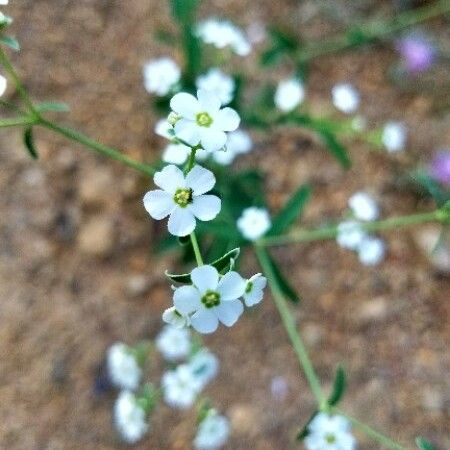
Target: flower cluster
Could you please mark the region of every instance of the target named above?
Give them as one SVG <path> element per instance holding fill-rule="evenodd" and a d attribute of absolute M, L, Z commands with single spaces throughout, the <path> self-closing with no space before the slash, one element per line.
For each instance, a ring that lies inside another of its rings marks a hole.
<path fill-rule="evenodd" d="M 173 295 L 174 308 L 166 311 L 163 317 L 165 320 L 180 323 L 179 317 L 183 318 L 184 324 L 190 325 L 197 331 L 205 334 L 214 332 L 218 328 L 219 322 L 228 327 L 234 326 L 244 310 L 243 302 L 249 307 L 259 303 L 263 297 L 263 290 L 266 284 L 266 279 L 261 274 L 257 274 L 247 280 L 243 279 L 236 271 L 230 271 L 221 276 L 215 267 L 208 265 L 203 265 L 192 270 L 191 275 L 192 285 L 187 285 L 176 288 Z"/>
<path fill-rule="evenodd" d="M 379 216 L 379 208 L 375 201 L 371 196 L 364 192 L 357 192 L 350 198 L 348 203 L 352 213 L 352 217 L 342 222 L 338 225 L 337 242 L 341 247 L 352 250 L 357 252 L 360 260 L 363 264 L 371 266 L 380 263 L 384 257 L 385 251 L 385 245 L 384 241 L 367 233 L 364 228 L 362 223 L 376 220 Z"/>

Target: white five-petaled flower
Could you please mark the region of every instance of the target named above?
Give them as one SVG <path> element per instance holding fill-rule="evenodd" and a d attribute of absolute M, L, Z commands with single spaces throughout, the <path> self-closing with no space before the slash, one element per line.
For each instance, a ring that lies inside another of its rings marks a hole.
<path fill-rule="evenodd" d="M 191 369 L 192 373 L 197 379 L 202 388 L 203 388 L 217 375 L 219 367 L 219 361 L 217 357 L 207 349 L 203 348 L 194 355 L 188 363 Z"/>
<path fill-rule="evenodd" d="M 379 264 L 383 260 L 385 253 L 386 248 L 385 244 L 383 240 L 379 238 L 371 236 L 365 236 L 362 240 L 358 248 L 358 256 L 360 261 L 365 265 L 369 266 L 373 266 Z"/>
<path fill-rule="evenodd" d="M 165 310 L 162 315 L 162 318 L 164 322 L 176 328 L 180 329 L 186 327 L 190 325 L 190 320 L 188 316 L 183 315 L 177 311 L 175 307 L 172 307 Z"/>
<path fill-rule="evenodd" d="M 138 388 L 142 375 L 142 371 L 135 357 L 132 353 L 129 347 L 122 343 L 115 343 L 108 349 L 106 361 L 108 376 L 112 384 L 121 389 L 134 390 Z"/>
<path fill-rule="evenodd" d="M 197 89 L 203 89 L 211 92 L 215 94 L 221 101 L 222 105 L 226 105 L 232 101 L 235 88 L 235 82 L 233 78 L 217 68 L 211 68 L 207 73 L 198 77 L 196 81 L 196 85 Z"/>
<path fill-rule="evenodd" d="M 7 86 L 7 80 L 4 76 L 0 75 L 0 98 L 6 92 Z"/>
<path fill-rule="evenodd" d="M 138 442 L 149 431 L 149 426 L 146 420 L 146 413 L 142 407 L 139 404 L 134 394 L 128 391 L 122 391 L 116 401 L 114 407 L 114 420 L 116 427 L 124 441 L 131 444 Z"/>
<path fill-rule="evenodd" d="M 325 413 L 318 413 L 308 426 L 308 434 L 303 442 L 308 450 L 356 450 L 356 441 L 354 437 L 351 433 L 351 427 L 349 422 L 345 417 L 337 415 L 329 415 Z"/>
<path fill-rule="evenodd" d="M 335 85 L 332 89 L 332 100 L 335 107 L 346 114 L 350 114 L 355 112 L 358 108 L 360 101 L 360 96 L 358 92 L 352 85 L 347 83 Z"/>
<path fill-rule="evenodd" d="M 259 303 L 263 300 L 264 290 L 267 284 L 267 279 L 260 273 L 254 275 L 249 279 L 247 280 L 245 292 L 243 296 L 244 301 L 246 306 L 250 307 Z"/>
<path fill-rule="evenodd" d="M 144 197 L 144 207 L 154 219 L 159 220 L 169 216 L 168 227 L 169 232 L 176 236 L 186 236 L 194 231 L 196 223 L 196 218 L 203 221 L 209 221 L 214 219 L 221 210 L 221 200 L 215 195 L 203 195 L 215 186 L 215 178 L 212 172 L 196 164 L 185 177 L 181 170 L 174 165 L 168 165 L 154 175 L 154 182 L 160 189 L 147 192 Z"/>
<path fill-rule="evenodd" d="M 176 289 L 174 295 L 174 304 L 177 310 L 183 314 L 190 315 L 191 324 L 199 333 L 212 333 L 218 328 L 219 321 L 229 327 L 235 324 L 243 311 L 243 305 L 239 298 L 244 294 L 246 285 L 245 281 L 237 272 L 231 271 L 220 277 L 218 272 L 213 266 L 205 265 L 194 269 L 191 273 L 192 286 L 183 286 Z"/>
<path fill-rule="evenodd" d="M 198 24 L 196 31 L 197 36 L 201 38 L 205 43 L 213 45 L 217 48 L 222 49 L 229 46 L 234 52 L 240 56 L 247 56 L 251 50 L 251 45 L 241 29 L 229 21 L 211 18 Z"/>
<path fill-rule="evenodd" d="M 181 75 L 180 69 L 173 59 L 166 57 L 162 57 L 157 59 L 150 61 L 144 65 L 143 71 L 144 81 L 144 87 L 149 93 L 153 93 L 159 96 L 165 96 L 169 94 L 174 86 L 179 82 Z"/>
<path fill-rule="evenodd" d="M 337 236 L 336 238 L 337 242 L 341 247 L 352 250 L 357 250 L 362 241 L 366 235 L 366 233 L 361 224 L 357 221 L 349 220 L 340 223 L 337 228 Z"/>
<path fill-rule="evenodd" d="M 205 418 L 199 425 L 197 433 L 193 443 L 196 450 L 213 450 L 222 447 L 228 440 L 230 432 L 230 426 L 229 421 L 225 416 L 219 415 L 214 409 L 210 410 Z"/>
<path fill-rule="evenodd" d="M 198 394 L 201 390 L 202 386 L 198 378 L 193 373 L 190 366 L 186 363 L 181 365 L 177 366 L 175 370 L 168 371 L 164 373 L 161 382 L 164 394 L 164 399 L 167 404 L 172 407 L 182 409 L 187 409 L 193 405 L 196 399 Z"/>
<path fill-rule="evenodd" d="M 305 94 L 303 85 L 299 79 L 295 78 L 291 78 L 286 80 L 280 81 L 277 87 L 275 94 L 274 101 L 277 108 L 284 112 L 289 112 L 296 108 L 304 99 Z"/>
<path fill-rule="evenodd" d="M 227 141 L 227 137 L 226 132 L 234 131 L 238 128 L 240 121 L 240 117 L 234 109 L 228 107 L 221 109 L 221 100 L 213 93 L 203 89 L 199 89 L 197 93 L 197 98 L 190 94 L 186 93 L 178 93 L 171 100 L 170 105 L 173 111 L 179 115 L 180 119 L 175 123 L 174 128 L 175 134 L 177 138 L 191 146 L 196 146 L 200 144 L 202 148 L 208 151 L 214 151 L 219 150 L 225 146 Z"/>
<path fill-rule="evenodd" d="M 270 229 L 271 225 L 271 220 L 268 211 L 264 208 L 253 207 L 249 207 L 244 210 L 241 215 L 237 221 L 237 226 L 242 235 L 247 239 L 251 241 L 254 241 L 260 238 Z"/>
<path fill-rule="evenodd" d="M 377 204 L 371 196 L 365 192 L 359 191 L 351 196 L 348 202 L 350 208 L 357 219 L 365 221 L 372 221 L 377 219 L 379 215 L 379 209 Z"/>
<path fill-rule="evenodd" d="M 190 334 L 187 329 L 179 328 L 170 325 L 166 325 L 158 335 L 155 341 L 156 346 L 166 360 L 171 361 L 179 360 L 185 358 L 189 355 L 191 348 L 191 343 Z"/>
<path fill-rule="evenodd" d="M 381 138 L 383 144 L 389 153 L 393 153 L 398 152 L 404 149 L 406 144 L 407 134 L 407 129 L 405 125 L 400 122 L 391 121 L 386 123 L 383 129 Z"/>

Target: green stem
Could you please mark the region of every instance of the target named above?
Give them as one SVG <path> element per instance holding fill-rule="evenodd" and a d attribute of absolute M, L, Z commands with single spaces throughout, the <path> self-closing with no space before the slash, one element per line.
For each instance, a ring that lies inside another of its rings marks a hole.
<path fill-rule="evenodd" d="M 21 116 L 23 117 L 8 118 L 4 119 L 0 119 L 0 128 L 12 127 L 17 126 L 22 126 L 33 125 L 37 123 L 38 121 L 35 117 L 25 116 Z"/>
<path fill-rule="evenodd" d="M 121 152 L 115 149 L 102 144 L 79 132 L 68 127 L 60 125 L 56 123 L 48 121 L 42 118 L 36 123 L 42 126 L 64 136 L 69 139 L 84 145 L 91 150 L 101 155 L 120 162 L 148 176 L 153 176 L 156 171 L 152 166 L 137 161 L 125 155 Z"/>
<path fill-rule="evenodd" d="M 0 62 L 3 66 L 7 73 L 9 74 L 13 81 L 19 94 L 24 102 L 28 108 L 30 113 L 35 116 L 40 117 L 34 106 L 27 91 L 21 81 L 18 75 L 6 54 L 0 45 Z"/>
<path fill-rule="evenodd" d="M 388 437 L 377 431 L 372 428 L 366 424 L 361 422 L 355 418 L 336 408 L 333 408 L 332 411 L 345 417 L 357 428 L 371 438 L 387 448 L 393 450 L 408 450 L 407 448 L 397 443 Z"/>
<path fill-rule="evenodd" d="M 276 278 L 266 250 L 257 243 L 255 243 L 254 249 L 263 271 L 267 277 L 274 301 L 282 320 L 284 326 L 296 353 L 301 367 L 303 371 L 319 407 L 322 408 L 326 406 L 326 399 L 324 395 L 318 378 L 316 374 L 302 339 L 297 329 L 295 321 L 289 308 L 282 292 L 276 281 Z"/>
<path fill-rule="evenodd" d="M 405 216 L 400 216 L 391 218 L 384 220 L 365 223 L 361 223 L 361 227 L 366 231 L 371 232 L 376 232 L 395 228 L 415 225 L 428 222 L 445 221 L 448 214 L 441 210 L 436 211 Z M 294 231 L 286 235 L 269 237 L 263 238 L 259 241 L 262 246 L 271 246 L 284 245 L 292 243 L 309 242 L 319 240 L 332 239 L 336 237 L 338 233 L 338 226 L 332 226 L 310 230 L 302 230 Z"/>
<path fill-rule="evenodd" d="M 427 6 L 402 13 L 398 15 L 389 21 L 378 21 L 359 26 L 333 38 L 320 42 L 308 45 L 300 51 L 297 57 L 298 63 L 304 63 L 321 56 L 328 54 L 346 50 L 362 44 L 373 42 L 373 41 L 396 33 L 404 29 L 446 13 L 450 11 L 450 0 L 441 0 L 431 6 Z"/>
<path fill-rule="evenodd" d="M 198 242 L 194 231 L 190 234 L 190 238 L 192 246 L 195 256 L 197 264 L 197 266 L 202 266 L 204 263 L 201 254 Z"/>

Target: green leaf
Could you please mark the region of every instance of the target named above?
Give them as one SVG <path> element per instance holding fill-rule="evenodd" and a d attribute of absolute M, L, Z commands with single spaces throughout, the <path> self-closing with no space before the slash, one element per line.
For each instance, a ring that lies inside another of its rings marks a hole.
<path fill-rule="evenodd" d="M 18 41 L 14 38 L 10 36 L 8 36 L 2 35 L 4 36 L 0 36 L 0 43 L 5 45 L 16 51 L 19 51 L 20 49 L 20 45 Z"/>
<path fill-rule="evenodd" d="M 210 264 L 217 269 L 219 273 L 224 274 L 230 270 L 234 267 L 235 261 L 238 257 L 240 253 L 240 248 L 235 248 L 224 255 Z M 190 273 L 180 274 L 173 274 L 166 271 L 165 274 L 170 280 L 176 283 L 183 284 L 192 284 Z"/>
<path fill-rule="evenodd" d="M 318 413 L 318 411 L 315 411 L 310 417 L 309 419 L 304 426 L 298 433 L 296 437 L 296 438 L 298 441 L 302 441 L 308 434 L 308 427 L 309 425 Z"/>
<path fill-rule="evenodd" d="M 343 168 L 348 169 L 351 167 L 351 161 L 345 148 L 336 138 L 334 134 L 324 130 L 319 131 L 319 132 L 330 153 L 336 158 Z"/>
<path fill-rule="evenodd" d="M 300 303 L 300 298 L 299 296 L 286 279 L 278 265 L 274 259 L 269 255 L 268 256 L 269 260 L 272 267 L 273 274 L 276 279 L 275 281 L 281 290 L 284 296 L 290 300 L 295 303 Z"/>
<path fill-rule="evenodd" d="M 331 406 L 336 406 L 342 398 L 346 390 L 347 384 L 345 371 L 340 364 L 337 369 L 332 392 L 328 400 L 328 404 Z"/>
<path fill-rule="evenodd" d="M 39 103 L 36 105 L 36 109 L 40 112 L 68 112 L 70 111 L 70 107 L 66 103 L 54 101 L 49 101 L 47 102 L 43 102 Z"/>
<path fill-rule="evenodd" d="M 300 218 L 303 211 L 311 196 L 311 187 L 308 185 L 301 185 L 292 195 L 285 204 L 279 213 L 274 217 L 271 228 L 268 234 L 273 236 L 282 234 L 299 218 Z"/>
<path fill-rule="evenodd" d="M 424 438 L 419 436 L 419 437 L 416 438 L 416 444 L 419 449 L 424 450 L 437 450 L 429 441 Z"/>
<path fill-rule="evenodd" d="M 33 132 L 32 127 L 29 127 L 25 129 L 23 137 L 25 146 L 28 151 L 30 155 L 33 159 L 38 159 L 38 153 L 35 147 L 34 143 Z"/>

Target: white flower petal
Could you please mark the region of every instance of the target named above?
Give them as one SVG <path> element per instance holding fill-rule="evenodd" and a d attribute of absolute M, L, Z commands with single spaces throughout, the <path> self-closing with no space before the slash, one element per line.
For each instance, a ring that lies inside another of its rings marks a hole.
<path fill-rule="evenodd" d="M 183 314 L 189 314 L 193 312 L 198 310 L 201 306 L 200 292 L 195 287 L 191 286 L 181 286 L 175 290 L 173 298 L 174 303 L 176 310 Z"/>
<path fill-rule="evenodd" d="M 174 165 L 168 165 L 154 175 L 154 182 L 157 186 L 171 194 L 175 193 L 177 189 L 185 187 L 185 182 L 183 172 L 179 168 Z"/>
<path fill-rule="evenodd" d="M 186 187 L 193 189 L 193 195 L 198 196 L 203 194 L 209 191 L 214 187 L 216 180 L 214 174 L 210 171 L 198 165 L 195 165 L 186 176 Z"/>
<path fill-rule="evenodd" d="M 197 218 L 203 221 L 209 221 L 214 219 L 219 213 L 221 209 L 221 200 L 217 196 L 213 195 L 200 195 L 202 196 L 193 197 L 193 203 L 188 206 Z"/>
<path fill-rule="evenodd" d="M 183 117 L 191 120 L 195 119 L 196 114 L 201 111 L 200 105 L 197 99 L 193 95 L 186 93 L 178 93 L 171 99 L 170 104 L 171 109 Z"/>
<path fill-rule="evenodd" d="M 188 146 L 181 144 L 168 144 L 164 150 L 162 157 L 162 160 L 167 163 L 175 164 L 180 165 L 185 163 L 191 150 Z"/>
<path fill-rule="evenodd" d="M 4 76 L 0 75 L 0 98 L 4 94 L 7 88 L 7 80 Z"/>
<path fill-rule="evenodd" d="M 204 111 L 214 115 L 218 112 L 221 106 L 221 102 L 219 97 L 215 93 L 210 90 L 203 89 L 199 89 L 197 93 L 198 101 L 200 103 L 202 111 Z"/>
<path fill-rule="evenodd" d="M 227 141 L 227 136 L 224 132 L 215 128 L 199 128 L 200 137 L 200 141 L 202 146 L 206 151 L 211 152 L 217 151 L 222 149 L 225 145 Z"/>
<path fill-rule="evenodd" d="M 145 208 L 152 218 L 159 220 L 163 219 L 171 213 L 174 209 L 176 205 L 173 200 L 172 195 L 162 190 L 154 190 L 146 193 L 143 200 Z"/>
<path fill-rule="evenodd" d="M 196 223 L 195 218 L 192 212 L 187 208 L 176 207 L 171 214 L 169 218 L 168 225 L 168 229 L 171 234 L 182 237 L 188 235 L 194 231 Z"/>
<path fill-rule="evenodd" d="M 216 290 L 218 285 L 219 275 L 216 269 L 212 266 L 208 265 L 204 265 L 199 267 L 192 270 L 191 274 L 191 278 L 193 283 L 202 294 L 208 290 Z"/>
<path fill-rule="evenodd" d="M 227 301 L 236 299 L 240 297 L 244 294 L 246 286 L 245 280 L 236 272 L 230 271 L 225 274 L 220 281 L 217 289 L 221 296 L 221 300 Z"/>
<path fill-rule="evenodd" d="M 233 108 L 226 107 L 219 111 L 216 116 L 214 122 L 214 126 L 218 128 L 223 131 L 232 131 L 236 130 L 239 126 L 240 122 L 240 118 L 237 112 Z"/>
<path fill-rule="evenodd" d="M 215 313 L 220 321 L 225 325 L 229 327 L 235 324 L 238 319 L 243 312 L 244 308 L 240 300 L 233 300 L 229 301 L 221 302 L 214 310 Z"/>
<path fill-rule="evenodd" d="M 218 326 L 218 319 L 214 313 L 209 310 L 205 309 L 201 309 L 191 316 L 191 323 L 194 329 L 200 333 L 207 334 L 214 332 Z"/>
<path fill-rule="evenodd" d="M 176 122 L 174 128 L 176 136 L 183 141 L 192 146 L 194 146 L 198 144 L 200 140 L 200 127 L 193 121 L 185 119 L 181 119 Z"/>
<path fill-rule="evenodd" d="M 258 288 L 253 287 L 251 291 L 248 293 L 244 293 L 244 295 L 243 295 L 246 306 L 249 307 L 253 306 L 261 302 L 263 298 L 264 294 L 263 290 Z"/>

